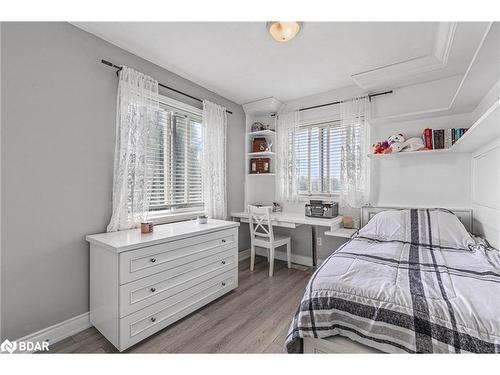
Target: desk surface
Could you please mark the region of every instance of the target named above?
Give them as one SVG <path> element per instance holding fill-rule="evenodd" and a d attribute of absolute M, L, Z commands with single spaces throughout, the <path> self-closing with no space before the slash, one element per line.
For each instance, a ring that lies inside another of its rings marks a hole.
<path fill-rule="evenodd" d="M 342 220 L 342 216 L 338 216 L 334 218 L 330 219 L 322 218 L 315 218 L 307 217 L 303 214 L 297 213 L 280 212 L 276 213 L 272 213 L 271 218 L 273 225 L 280 226 L 290 226 L 285 224 L 289 223 L 296 225 L 302 225 L 300 224 L 327 227 L 338 226 Z M 249 220 L 249 212 L 232 212 L 231 215 L 234 218 L 244 219 Z"/>

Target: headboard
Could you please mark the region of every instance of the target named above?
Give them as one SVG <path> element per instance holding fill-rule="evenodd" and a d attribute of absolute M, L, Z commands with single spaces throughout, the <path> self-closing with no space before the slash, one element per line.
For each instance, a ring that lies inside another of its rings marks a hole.
<path fill-rule="evenodd" d="M 365 226 L 372 217 L 376 214 L 383 211 L 394 210 L 398 210 L 414 208 L 431 208 L 429 207 L 383 207 L 365 206 L 361 208 L 361 227 Z M 442 207 L 454 213 L 462 223 L 468 232 L 473 232 L 473 224 L 472 209 L 451 209 L 446 207 Z"/>

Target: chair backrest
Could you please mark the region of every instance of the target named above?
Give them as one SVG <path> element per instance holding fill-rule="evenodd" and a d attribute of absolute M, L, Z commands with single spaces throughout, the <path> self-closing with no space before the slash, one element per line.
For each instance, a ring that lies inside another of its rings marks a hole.
<path fill-rule="evenodd" d="M 258 206 L 248 205 L 248 211 L 250 215 L 249 222 L 251 240 L 252 240 L 258 237 L 264 238 L 268 238 L 270 242 L 274 242 L 274 235 L 270 217 L 272 208 L 270 206 L 256 207 Z"/>

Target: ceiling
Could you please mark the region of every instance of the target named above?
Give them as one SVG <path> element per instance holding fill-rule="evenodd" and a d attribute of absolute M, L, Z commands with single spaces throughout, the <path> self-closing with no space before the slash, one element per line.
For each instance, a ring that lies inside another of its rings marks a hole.
<path fill-rule="evenodd" d="M 264 22 L 79 22 L 74 25 L 240 104 L 272 96 L 282 101 L 287 101 L 324 92 L 337 88 L 356 85 L 368 92 L 446 77 L 465 72 L 486 27 L 486 23 L 386 22 L 305 22 L 301 31 L 295 39 L 287 43 L 276 42 L 268 34 Z"/>

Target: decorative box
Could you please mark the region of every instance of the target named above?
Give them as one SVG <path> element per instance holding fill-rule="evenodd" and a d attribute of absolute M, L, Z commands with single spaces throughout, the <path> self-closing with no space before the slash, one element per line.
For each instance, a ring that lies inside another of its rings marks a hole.
<path fill-rule="evenodd" d="M 271 166 L 270 165 L 270 158 L 255 158 L 250 160 L 250 174 L 259 174 L 270 173 Z"/>
<path fill-rule="evenodd" d="M 267 138 L 254 138 L 252 142 L 252 152 L 260 152 L 269 151 L 268 147 L 268 143 L 266 139 Z"/>

